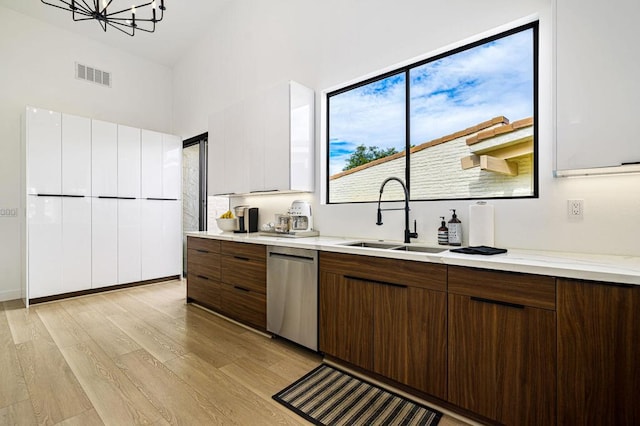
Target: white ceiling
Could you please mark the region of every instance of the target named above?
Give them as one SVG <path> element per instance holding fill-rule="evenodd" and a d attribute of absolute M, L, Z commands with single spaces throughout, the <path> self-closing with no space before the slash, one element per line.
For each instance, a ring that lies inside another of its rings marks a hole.
<path fill-rule="evenodd" d="M 110 27 L 104 32 L 98 22 L 94 20 L 79 22 L 74 22 L 70 12 L 46 5 L 39 0 L 0 0 L 0 6 L 8 8 L 64 29 L 145 58 L 157 63 L 171 66 L 177 62 L 185 51 L 211 24 L 211 19 L 230 0 L 164 0 L 166 10 L 162 22 L 157 23 L 155 33 L 146 33 L 139 31 L 132 37 L 122 33 Z M 151 0 L 124 0 L 129 8 L 134 4 L 141 4 Z M 115 6 L 120 0 L 115 0 L 111 3 Z M 51 3 L 55 3 L 59 0 L 47 0 Z M 88 3 L 93 3 L 93 0 L 84 0 Z M 157 0 L 158 6 L 161 0 Z"/>

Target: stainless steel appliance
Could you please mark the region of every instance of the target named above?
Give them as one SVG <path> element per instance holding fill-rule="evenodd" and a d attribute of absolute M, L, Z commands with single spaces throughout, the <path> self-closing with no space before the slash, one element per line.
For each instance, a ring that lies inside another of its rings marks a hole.
<path fill-rule="evenodd" d="M 309 202 L 300 200 L 292 201 L 292 204 L 289 210 L 289 214 L 291 219 L 290 228 L 290 232 L 307 232 L 313 230 L 313 220 L 311 206 Z"/>
<path fill-rule="evenodd" d="M 318 351 L 318 252 L 313 250 L 274 246 L 267 246 L 267 330 L 315 351 Z"/>
<path fill-rule="evenodd" d="M 234 231 L 235 233 L 258 232 L 258 208 L 251 208 L 245 205 L 242 205 L 234 207 L 235 214 L 238 219 L 238 229 Z"/>

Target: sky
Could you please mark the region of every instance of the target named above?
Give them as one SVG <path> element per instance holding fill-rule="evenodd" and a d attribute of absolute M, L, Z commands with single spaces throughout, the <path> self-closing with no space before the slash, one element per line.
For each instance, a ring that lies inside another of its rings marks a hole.
<path fill-rule="evenodd" d="M 411 145 L 417 145 L 463 129 L 498 116 L 504 116 L 513 121 L 533 115 L 533 30 L 529 29 L 412 69 L 409 74 L 410 84 L 410 107 Z M 330 175 L 342 171 L 351 152 L 360 144 L 382 148 L 395 147 L 398 152 L 405 149 L 405 76 L 404 72 L 331 97 L 329 101 Z"/>

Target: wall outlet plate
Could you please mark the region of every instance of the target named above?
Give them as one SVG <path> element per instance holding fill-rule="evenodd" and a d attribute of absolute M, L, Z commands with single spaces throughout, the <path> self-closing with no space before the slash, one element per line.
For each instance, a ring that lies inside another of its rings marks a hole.
<path fill-rule="evenodd" d="M 576 199 L 572 200 L 567 200 L 567 213 L 569 219 L 582 219 L 584 214 L 584 200 L 579 200 Z"/>
<path fill-rule="evenodd" d="M 0 208 L 0 217 L 17 217 L 18 213 L 18 209 L 16 208 Z"/>

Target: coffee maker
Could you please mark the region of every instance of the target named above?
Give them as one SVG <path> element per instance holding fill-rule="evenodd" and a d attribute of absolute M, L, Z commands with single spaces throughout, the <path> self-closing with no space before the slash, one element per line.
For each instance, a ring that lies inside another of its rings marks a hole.
<path fill-rule="evenodd" d="M 235 216 L 237 217 L 238 221 L 238 230 L 233 231 L 236 233 L 247 233 L 258 232 L 258 208 L 243 205 L 234 207 Z"/>
<path fill-rule="evenodd" d="M 289 212 L 291 222 L 290 227 L 290 233 L 298 233 L 313 231 L 313 220 L 311 206 L 309 202 L 300 200 L 297 200 L 292 202 Z"/>

